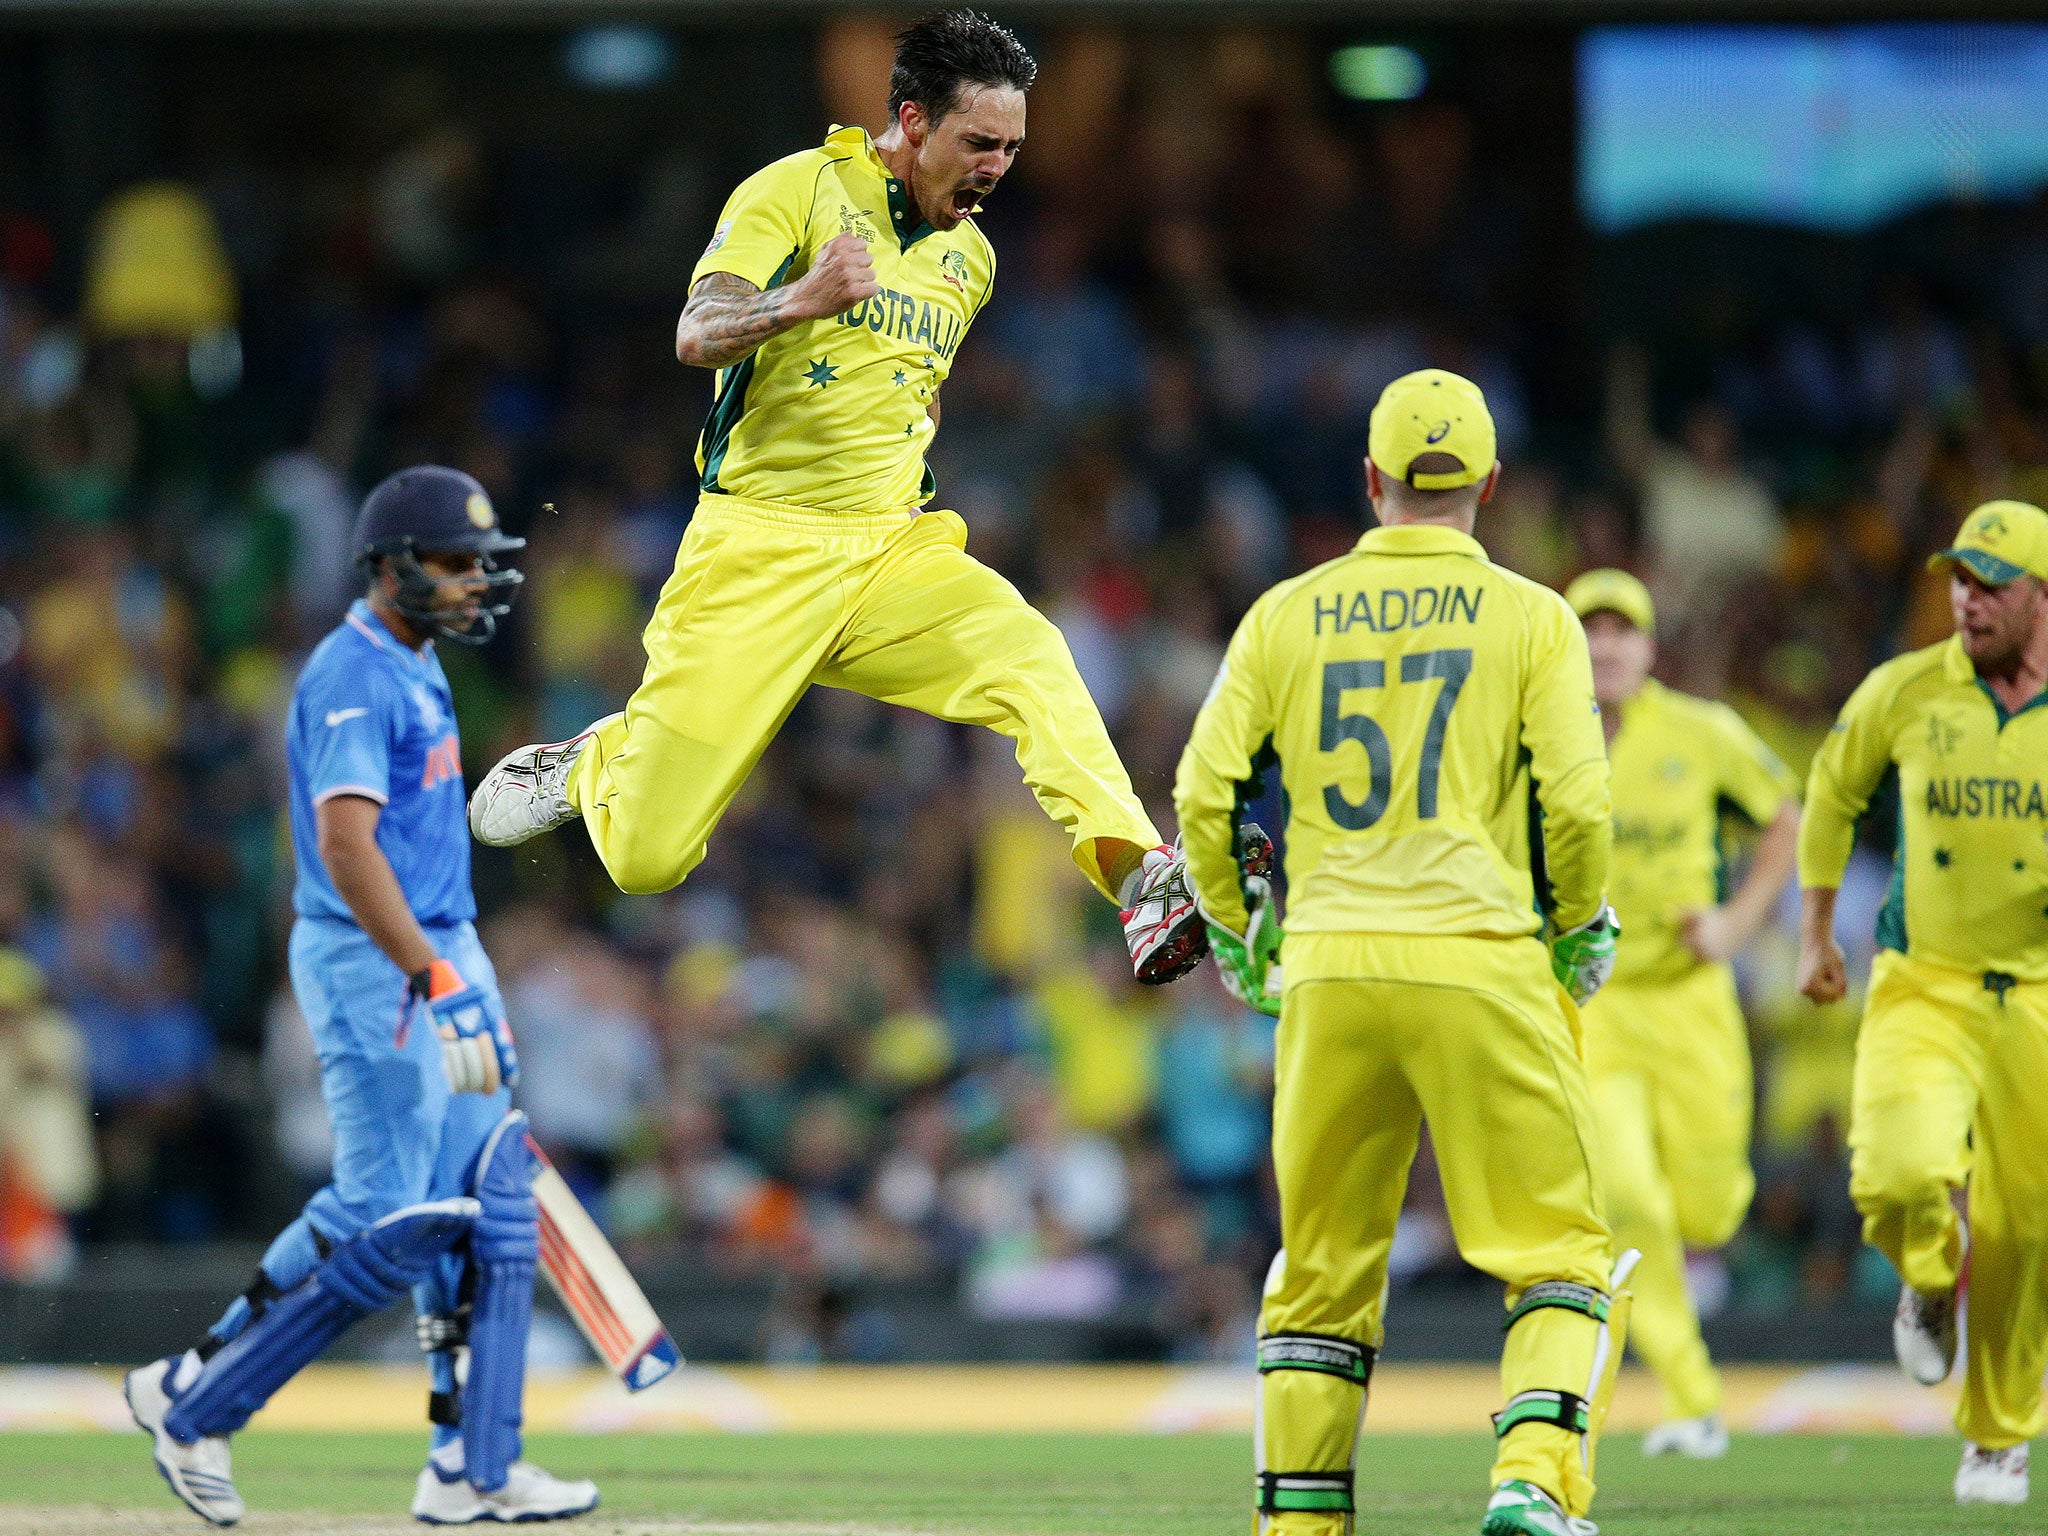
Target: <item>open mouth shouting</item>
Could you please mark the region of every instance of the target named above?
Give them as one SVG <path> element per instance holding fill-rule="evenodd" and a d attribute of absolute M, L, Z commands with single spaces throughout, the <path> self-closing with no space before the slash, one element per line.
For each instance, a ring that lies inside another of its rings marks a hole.
<path fill-rule="evenodd" d="M 947 211 L 953 222 L 957 223 L 973 214 L 985 198 L 993 191 L 994 183 L 970 182 L 957 189 L 948 200 Z"/>

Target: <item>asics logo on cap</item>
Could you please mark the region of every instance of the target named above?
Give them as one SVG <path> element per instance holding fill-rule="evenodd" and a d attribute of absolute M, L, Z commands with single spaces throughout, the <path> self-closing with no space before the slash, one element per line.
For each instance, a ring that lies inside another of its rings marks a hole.
<path fill-rule="evenodd" d="M 1431 429 L 1426 436 L 1425 441 L 1430 444 L 1441 442 L 1450 432 L 1453 424 L 1448 420 L 1443 420 Z"/>

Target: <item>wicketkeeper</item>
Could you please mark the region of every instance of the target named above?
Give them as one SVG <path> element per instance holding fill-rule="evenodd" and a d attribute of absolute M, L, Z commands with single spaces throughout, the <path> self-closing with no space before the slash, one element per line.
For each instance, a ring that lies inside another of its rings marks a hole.
<path fill-rule="evenodd" d="M 368 592 L 312 653 L 294 691 L 288 730 L 291 822 L 297 872 L 289 958 L 293 986 L 316 1045 L 336 1142 L 334 1177 L 270 1246 L 252 1283 L 194 1347 L 129 1373 L 125 1389 L 136 1423 L 153 1436 L 157 1468 L 185 1505 L 215 1525 L 235 1524 L 245 1509 L 232 1481 L 228 1438 L 291 1377 L 356 1321 L 412 1291 L 431 1370 L 431 1451 L 417 1481 L 412 1514 L 433 1524 L 553 1519 L 583 1513 L 599 1502 L 591 1481 L 565 1482 L 520 1459 L 524 1366 L 537 1253 L 533 1154 L 509 1092 L 519 1070 L 493 968 L 475 936 L 464 784 L 452 697 L 433 647 L 436 637 L 477 644 L 491 636 L 522 576 L 498 562 L 524 544 L 503 534 L 488 495 L 469 475 L 426 465 L 392 475 L 366 498 L 354 537 Z"/>
<path fill-rule="evenodd" d="M 1490 564 L 1470 531 L 1498 476 L 1494 425 L 1476 386 L 1433 369 L 1390 384 L 1371 417 L 1366 480 L 1380 523 L 1350 552 L 1264 594 L 1239 627 L 1179 767 L 1175 796 L 1191 876 L 1210 923 L 1212 951 L 1238 995 L 1280 1016 L 1273 1137 L 1284 1246 L 1267 1284 L 1261 1320 L 1257 1499 L 1261 1532 L 1339 1536 L 1355 1524 L 1355 1443 L 1384 1322 L 1388 1256 L 1422 1122 L 1432 1130 L 1455 1237 L 1466 1260 L 1507 1283 L 1503 1393 L 1485 1536 L 1578 1536 L 1593 1493 L 1593 1450 L 1621 1349 L 1626 1307 L 1599 1202 L 1590 1106 L 1575 1009 L 1612 969 L 1616 928 L 1604 898 L 1611 843 L 1608 764 L 1581 626 L 1558 594 Z M 1232 828 L 1267 769 L 1278 767 L 1290 811 L 1283 1007 L 1280 929 L 1266 882 L 1239 877 Z"/>

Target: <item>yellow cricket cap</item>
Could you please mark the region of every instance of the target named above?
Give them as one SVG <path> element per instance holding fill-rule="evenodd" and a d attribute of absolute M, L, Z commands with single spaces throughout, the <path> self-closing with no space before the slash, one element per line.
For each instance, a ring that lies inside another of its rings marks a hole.
<path fill-rule="evenodd" d="M 1481 390 L 1469 380 L 1444 370 L 1425 369 L 1399 377 L 1386 387 L 1370 416 L 1368 454 L 1380 471 L 1421 490 L 1455 489 L 1484 481 L 1497 462 L 1497 432 Z M 1448 454 L 1462 466 L 1455 471 L 1411 472 L 1412 463 L 1424 454 Z"/>
<path fill-rule="evenodd" d="M 1654 605 L 1648 589 L 1638 578 L 1620 569 L 1604 568 L 1584 572 L 1568 586 L 1564 595 L 1571 608 L 1582 620 L 1595 612 L 1606 611 L 1616 613 L 1647 633 L 1655 633 Z"/>
<path fill-rule="evenodd" d="M 1968 516 L 1952 545 L 1929 558 L 1930 570 L 1958 562 L 1986 583 L 2003 586 L 2028 573 L 2048 580 L 2048 513 L 2033 505 L 2013 500 L 1997 500 L 1983 504 Z"/>

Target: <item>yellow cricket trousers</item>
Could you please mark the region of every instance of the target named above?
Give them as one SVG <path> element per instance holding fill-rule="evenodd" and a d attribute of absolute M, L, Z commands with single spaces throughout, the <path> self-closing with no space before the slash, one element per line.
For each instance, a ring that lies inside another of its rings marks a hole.
<path fill-rule="evenodd" d="M 1388 1258 L 1421 1125 L 1429 1123 L 1457 1244 L 1467 1261 L 1505 1281 L 1510 1308 L 1546 1281 L 1544 1295 L 1603 1293 L 1610 1276 L 1610 1234 L 1599 1207 L 1593 1122 L 1575 1025 L 1538 940 L 1291 933 L 1284 942 L 1285 997 L 1278 1037 L 1273 1141 L 1284 1244 L 1261 1309 L 1259 1456 L 1264 1501 L 1269 1478 L 1311 1510 L 1320 1485 L 1349 1509 L 1350 1479 L 1372 1353 L 1383 1341 Z M 1562 1305 L 1541 1305 L 1516 1319 L 1504 1343 L 1501 1380 L 1508 1404 L 1529 1393 L 1591 1401 L 1604 1323 Z M 1588 1437 L 1554 1422 L 1515 1422 L 1500 1439 L 1493 1477 L 1531 1480 L 1582 1516 L 1593 1497 Z M 1267 1516 L 1272 1532 L 1337 1532 L 1342 1515 L 1277 1512 Z"/>
<path fill-rule="evenodd" d="M 1960 972 L 1885 950 L 1875 960 L 1857 1052 L 1851 1131 L 1851 1193 L 1864 1218 L 1864 1234 L 1917 1290 L 1938 1292 L 1954 1287 L 1961 1272 L 1964 1242 L 1950 1193 L 1967 1184 L 1969 1222 L 1966 1375 L 1955 1422 L 1966 1439 L 1992 1449 L 2030 1440 L 2043 1430 L 2042 1383 L 2048 1364 L 2048 983 L 2004 985 L 2004 979 Z"/>
<path fill-rule="evenodd" d="M 1685 1250 L 1723 1246 L 1739 1228 L 1755 1191 L 1749 1152 L 1752 1113 L 1752 1075 L 1746 1031 L 1732 972 L 1727 965 L 1701 965 L 1674 982 L 1609 983 L 1582 1010 L 1585 1053 L 1602 1150 L 1602 1188 L 1618 1248 L 1637 1248 L 1643 1256 L 1634 1276 L 1628 1342 L 1660 1378 L 1667 1418 L 1694 1418 L 1719 1410 L 1722 1395 L 1686 1281 Z"/>
<path fill-rule="evenodd" d="M 701 859 L 711 830 L 805 690 L 815 682 L 917 709 L 949 721 L 987 726 L 1013 738 L 1025 779 L 1047 813 L 1070 830 L 1081 871 L 1106 893 L 1117 844 L 1154 847 L 1160 838 L 1133 790 L 1060 632 L 1002 577 L 965 553 L 966 525 L 951 511 L 849 515 L 714 494 L 703 496 L 643 638 L 648 665 L 621 718 L 607 722 L 575 764 L 568 790 L 612 879 L 627 892 L 654 893 L 676 886 Z"/>

